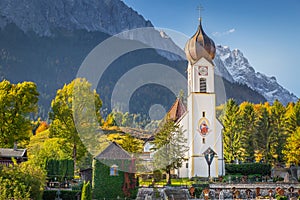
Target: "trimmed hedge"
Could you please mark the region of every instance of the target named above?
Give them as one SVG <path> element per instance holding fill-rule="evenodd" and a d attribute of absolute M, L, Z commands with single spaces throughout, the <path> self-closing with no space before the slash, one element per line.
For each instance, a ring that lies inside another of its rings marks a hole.
<path fill-rule="evenodd" d="M 77 195 L 80 194 L 81 191 L 62 190 L 60 192 L 60 198 L 62 198 L 64 200 L 77 200 Z M 58 190 L 45 190 L 43 194 L 43 200 L 54 200 L 57 196 L 56 197 L 57 191 Z"/>
<path fill-rule="evenodd" d="M 246 175 L 255 174 L 266 175 L 270 175 L 271 173 L 271 166 L 270 164 L 262 163 L 244 163 L 242 164 L 226 164 L 225 166 L 226 174 L 239 174 Z"/>
<path fill-rule="evenodd" d="M 65 179 L 63 178 L 72 179 L 74 176 L 74 161 L 72 160 L 55 160 L 51 159 L 46 162 L 46 169 L 48 178 L 57 177 L 59 181 L 63 181 Z"/>

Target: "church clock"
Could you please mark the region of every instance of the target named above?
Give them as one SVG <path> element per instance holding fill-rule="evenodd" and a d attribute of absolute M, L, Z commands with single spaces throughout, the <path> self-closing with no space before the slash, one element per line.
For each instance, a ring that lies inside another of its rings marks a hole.
<path fill-rule="evenodd" d="M 207 76 L 208 74 L 208 67 L 206 66 L 199 66 L 199 68 L 198 72 L 200 76 Z"/>

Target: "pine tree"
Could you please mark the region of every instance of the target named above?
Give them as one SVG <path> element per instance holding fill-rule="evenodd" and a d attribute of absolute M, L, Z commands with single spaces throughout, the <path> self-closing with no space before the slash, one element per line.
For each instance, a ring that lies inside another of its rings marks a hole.
<path fill-rule="evenodd" d="M 256 134 L 256 128 L 257 116 L 254 109 L 254 105 L 253 104 L 248 102 L 245 102 L 240 105 L 239 112 L 241 119 L 241 141 L 242 157 L 242 161 L 250 161 L 254 160 L 254 138 Z"/>
<path fill-rule="evenodd" d="M 300 125 L 300 98 L 295 105 L 294 108 L 295 115 L 296 121 L 298 128 Z"/>
<path fill-rule="evenodd" d="M 285 147 L 282 153 L 284 154 L 284 159 L 288 164 L 292 164 L 299 165 L 300 163 L 300 127 L 298 127 L 296 131 L 287 138 L 287 143 L 286 141 Z"/>
<path fill-rule="evenodd" d="M 285 111 L 286 111 L 285 107 L 277 100 L 276 99 L 271 107 L 271 125 L 272 133 L 270 136 L 270 154 L 271 152 L 273 162 L 283 162 L 283 156 L 282 151 L 287 138 L 286 125 Z"/>
<path fill-rule="evenodd" d="M 237 159 L 241 159 L 241 145 L 240 141 L 241 135 L 241 122 L 240 117 L 238 114 L 239 108 L 237 104 L 233 99 L 229 99 L 226 104 L 225 107 L 224 111 L 221 117 L 221 121 L 224 127 L 223 131 L 224 147 L 224 156 L 225 160 L 229 163 L 234 161 Z"/>
<path fill-rule="evenodd" d="M 267 104 L 264 105 L 260 104 L 255 106 L 255 109 L 258 115 L 257 128 L 256 126 L 257 130 L 256 135 L 254 139 L 255 159 L 258 162 L 263 161 L 267 162 L 271 159 L 270 150 L 271 141 L 270 140 L 270 136 L 272 132 L 270 122 L 270 114 L 268 110 L 269 105 Z"/>
<path fill-rule="evenodd" d="M 185 145 L 187 141 L 185 137 L 181 127 L 173 121 L 168 119 L 161 127 L 157 133 L 155 133 L 155 138 L 153 142 L 154 146 L 155 146 L 153 150 L 155 150 L 154 159 L 153 163 L 156 169 L 163 169 L 167 174 L 167 184 L 170 185 L 171 183 L 171 178 L 170 174 L 172 169 L 177 169 L 181 167 L 183 162 L 186 160 L 185 155 L 188 150 L 188 146 Z"/>
<path fill-rule="evenodd" d="M 289 103 L 286 108 L 285 118 L 286 118 L 285 130 L 288 136 L 287 137 L 291 134 L 295 132 L 297 127 L 297 120 L 296 116 L 295 107 L 294 103 Z"/>

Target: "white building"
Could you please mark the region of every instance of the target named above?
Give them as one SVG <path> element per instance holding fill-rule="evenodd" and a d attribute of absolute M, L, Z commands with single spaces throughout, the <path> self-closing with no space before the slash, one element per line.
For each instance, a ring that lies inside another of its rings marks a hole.
<path fill-rule="evenodd" d="M 222 124 L 216 119 L 216 97 L 214 85 L 214 68 L 213 60 L 215 56 L 215 44 L 205 33 L 202 28 L 201 19 L 200 20 L 198 31 L 186 42 L 185 51 L 188 62 L 188 84 L 187 109 L 178 98 L 169 111 L 169 117 L 177 122 L 185 131 L 186 137 L 188 142 L 189 150 L 186 155 L 187 160 L 177 172 L 180 177 L 208 177 L 209 173 L 208 164 L 205 158 L 204 152 L 207 151 L 215 155 L 206 155 L 207 159 L 211 159 L 210 172 L 210 177 L 217 177 L 225 174 L 223 151 Z"/>

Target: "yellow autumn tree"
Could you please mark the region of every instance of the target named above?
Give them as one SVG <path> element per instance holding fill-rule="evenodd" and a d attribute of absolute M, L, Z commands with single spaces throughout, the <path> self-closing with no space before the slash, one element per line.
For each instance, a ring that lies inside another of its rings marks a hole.
<path fill-rule="evenodd" d="M 285 148 L 283 151 L 284 157 L 287 164 L 292 164 L 299 165 L 300 163 L 300 127 L 298 127 L 295 132 L 288 137 L 286 143 Z"/>

